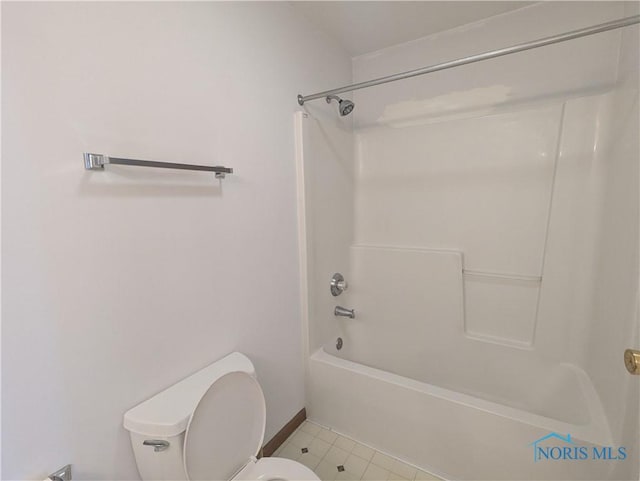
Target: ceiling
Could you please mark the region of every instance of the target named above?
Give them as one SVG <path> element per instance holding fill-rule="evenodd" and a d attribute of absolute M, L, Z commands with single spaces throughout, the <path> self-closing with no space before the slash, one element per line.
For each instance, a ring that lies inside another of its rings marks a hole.
<path fill-rule="evenodd" d="M 535 2 L 503 1 L 453 1 L 306 1 L 290 2 L 295 9 L 332 37 L 338 40 L 351 55 L 355 56 L 422 37 L 530 5 Z"/>

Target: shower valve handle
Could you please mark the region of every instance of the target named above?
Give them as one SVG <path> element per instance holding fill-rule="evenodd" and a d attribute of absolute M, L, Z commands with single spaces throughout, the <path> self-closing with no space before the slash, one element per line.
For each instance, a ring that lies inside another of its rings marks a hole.
<path fill-rule="evenodd" d="M 344 278 L 342 274 L 336 272 L 332 277 L 330 284 L 330 291 L 333 296 L 339 296 L 343 291 L 347 290 L 348 286 L 347 282 Z"/>

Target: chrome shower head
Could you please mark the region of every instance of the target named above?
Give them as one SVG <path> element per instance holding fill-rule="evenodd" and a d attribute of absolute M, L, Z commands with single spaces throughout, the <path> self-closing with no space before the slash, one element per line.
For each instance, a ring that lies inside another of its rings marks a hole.
<path fill-rule="evenodd" d="M 338 102 L 339 112 L 341 116 L 345 116 L 351 113 L 356 105 L 352 101 L 348 100 L 344 100 L 335 95 L 331 95 L 326 97 L 326 102 L 330 104 L 332 100 L 336 100 Z"/>

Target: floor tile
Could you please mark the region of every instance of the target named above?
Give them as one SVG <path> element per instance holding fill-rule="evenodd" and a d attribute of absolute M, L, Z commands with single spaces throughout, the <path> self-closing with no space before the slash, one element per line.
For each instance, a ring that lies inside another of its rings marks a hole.
<path fill-rule="evenodd" d="M 301 454 L 300 448 L 288 442 L 281 450 L 280 455 L 281 457 L 294 460 L 298 460 L 302 453 Z"/>
<path fill-rule="evenodd" d="M 424 471 L 415 468 L 401 461 L 309 421 L 305 421 L 298 428 L 276 451 L 273 455 L 298 461 L 311 469 L 324 481 L 442 481 L 441 479 Z"/>
<path fill-rule="evenodd" d="M 372 481 L 382 481 L 387 479 L 390 473 L 389 471 L 382 468 L 373 464 L 369 464 L 362 478 L 363 480 Z"/>
<path fill-rule="evenodd" d="M 338 474 L 336 478 L 335 477 L 336 481 L 356 481 L 360 480 L 360 477 L 346 470 L 342 472 L 338 472 Z"/>
<path fill-rule="evenodd" d="M 382 453 L 376 451 L 371 461 L 372 463 L 385 469 L 390 471 L 395 462 L 395 459 L 389 456 Z"/>
<path fill-rule="evenodd" d="M 339 434 L 333 444 L 336 446 L 349 452 L 353 449 L 356 443 L 352 440 L 340 435 Z"/>
<path fill-rule="evenodd" d="M 294 434 L 289 437 L 289 442 L 301 448 L 304 447 L 308 447 L 311 442 L 313 441 L 314 437 L 308 433 L 303 431 L 298 430 Z"/>
<path fill-rule="evenodd" d="M 329 450 L 331 446 L 330 444 L 318 438 L 314 438 L 312 442 L 309 444 L 308 449 L 310 453 L 321 458 L 323 458 Z"/>
<path fill-rule="evenodd" d="M 323 460 L 330 462 L 333 466 L 343 465 L 350 454 L 346 451 L 337 447 L 334 444 L 328 451 L 325 456 Z"/>
<path fill-rule="evenodd" d="M 317 475 L 323 481 L 334 481 L 339 473 L 336 468 L 336 467 L 327 462 L 323 460 L 317 466 L 314 471 Z"/>
<path fill-rule="evenodd" d="M 331 444 L 335 441 L 338 436 L 337 434 L 329 430 L 322 428 L 321 428 L 319 432 L 316 435 L 317 438 L 322 440 L 330 444 Z"/>
<path fill-rule="evenodd" d="M 389 474 L 388 481 L 411 481 L 407 478 L 405 478 L 395 473 L 391 472 Z"/>
<path fill-rule="evenodd" d="M 299 430 L 303 431 L 315 437 L 320 430 L 321 428 L 320 426 L 307 420 L 303 422 L 299 428 Z"/>
<path fill-rule="evenodd" d="M 350 472 L 359 477 L 358 479 L 362 477 L 369 463 L 368 461 L 353 454 L 350 454 L 344 463 L 345 470 Z"/>
<path fill-rule="evenodd" d="M 321 458 L 318 457 L 310 453 L 304 453 L 306 454 L 302 454 L 298 459 L 298 463 L 299 462 L 303 464 L 309 468 L 313 470 L 316 468 L 321 461 Z"/>
<path fill-rule="evenodd" d="M 416 474 L 417 469 L 409 465 L 398 460 L 394 460 L 394 463 L 390 470 L 391 472 L 396 474 L 406 479 L 413 480 Z"/>
<path fill-rule="evenodd" d="M 372 448 L 363 445 L 357 442 L 351 451 L 351 453 L 364 459 L 370 462 L 375 452 Z"/>

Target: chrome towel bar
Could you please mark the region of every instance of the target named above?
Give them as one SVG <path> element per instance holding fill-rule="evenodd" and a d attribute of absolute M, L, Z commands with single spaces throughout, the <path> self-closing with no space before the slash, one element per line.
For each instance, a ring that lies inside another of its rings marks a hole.
<path fill-rule="evenodd" d="M 234 169 L 221 166 L 211 166 L 163 162 L 112 157 L 103 154 L 89 153 L 83 153 L 85 169 L 90 170 L 104 170 L 104 165 L 110 164 L 160 168 L 199 171 L 214 172 L 217 179 L 224 179 L 227 174 L 232 174 Z"/>

